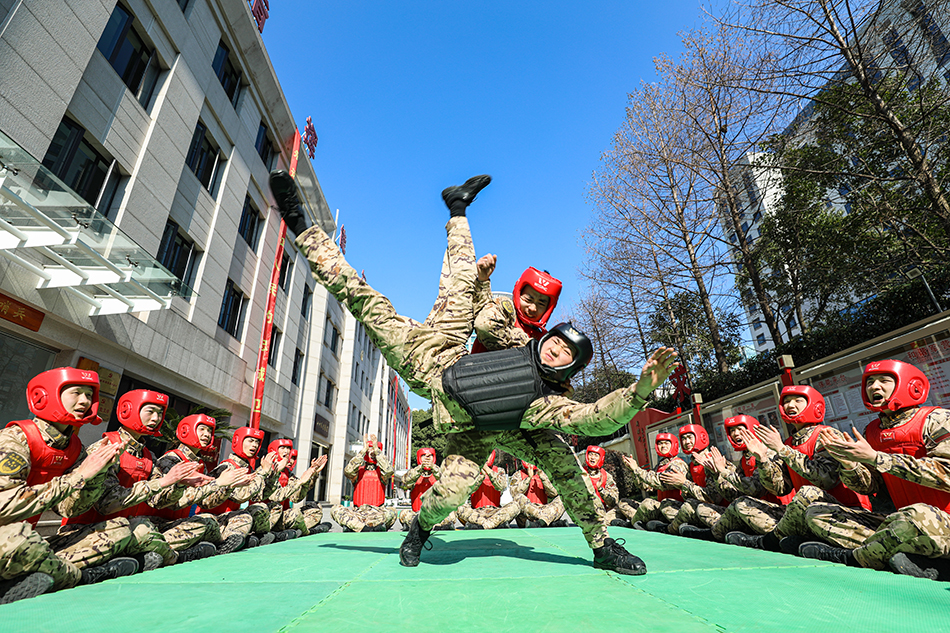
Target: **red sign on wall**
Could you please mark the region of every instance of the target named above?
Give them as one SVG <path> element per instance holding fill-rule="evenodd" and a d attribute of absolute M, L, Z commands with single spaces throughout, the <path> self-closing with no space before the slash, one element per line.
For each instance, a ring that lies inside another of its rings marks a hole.
<path fill-rule="evenodd" d="M 45 316 L 43 312 L 35 309 L 8 296 L 0 293 L 0 318 L 14 323 L 37 333 Z"/>

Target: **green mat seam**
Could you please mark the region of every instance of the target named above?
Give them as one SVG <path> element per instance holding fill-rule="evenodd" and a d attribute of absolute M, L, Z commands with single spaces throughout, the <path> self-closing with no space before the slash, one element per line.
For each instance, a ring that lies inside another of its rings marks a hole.
<path fill-rule="evenodd" d="M 713 628 L 718 631 L 725 633 L 728 631 L 724 626 L 713 622 L 686 609 L 681 606 L 650 592 L 639 586 L 628 581 L 629 579 L 620 574 L 608 573 L 609 576 L 615 580 L 622 583 L 640 593 L 650 597 L 692 618 L 697 621 Z"/>
<path fill-rule="evenodd" d="M 278 633 L 285 633 L 298 625 L 305 618 L 322 607 L 348 588 L 353 583 L 359 580 L 368 572 L 384 559 L 390 556 L 390 554 L 383 554 L 375 561 L 362 570 L 360 573 L 342 584 L 312 607 L 300 614 L 283 627 L 278 630 Z"/>

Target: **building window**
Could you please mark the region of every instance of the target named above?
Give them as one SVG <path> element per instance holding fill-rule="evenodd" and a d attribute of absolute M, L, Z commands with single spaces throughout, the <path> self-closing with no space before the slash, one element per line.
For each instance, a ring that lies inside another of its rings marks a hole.
<path fill-rule="evenodd" d="M 268 365 L 276 368 L 278 357 L 279 359 L 279 350 L 282 337 L 282 332 L 276 328 L 272 328 L 271 338 L 268 351 Z"/>
<path fill-rule="evenodd" d="M 243 293 L 231 279 L 228 279 L 225 290 L 218 322 L 218 325 L 234 337 L 238 339 L 242 328 L 248 300 Z"/>
<path fill-rule="evenodd" d="M 251 202 L 250 198 L 246 194 L 239 227 L 239 233 L 251 248 L 252 250 L 256 251 L 259 238 L 261 223 L 261 218 L 257 210 Z"/>
<path fill-rule="evenodd" d="M 309 286 L 305 283 L 304 287 L 301 310 L 301 317 L 306 320 L 309 319 L 313 293 Z"/>
<path fill-rule="evenodd" d="M 326 321 L 325 343 L 329 348 L 332 353 L 336 354 L 339 346 L 340 338 L 339 332 L 329 319 Z"/>
<path fill-rule="evenodd" d="M 42 164 L 91 205 L 95 205 L 98 200 L 112 161 L 104 157 L 85 140 L 85 129 L 64 117 L 55 133 Z M 40 177 L 38 184 L 44 188 L 49 189 L 56 186 Z"/>
<path fill-rule="evenodd" d="M 191 0 L 176 0 L 177 3 L 183 13 L 184 13 L 190 1 Z"/>
<path fill-rule="evenodd" d="M 98 49 L 109 62 L 125 84 L 136 96 L 143 108 L 147 106 L 155 89 L 160 71 L 154 49 L 148 46 L 133 24 L 134 18 L 130 10 L 119 3 L 115 7 L 97 45 Z"/>
<path fill-rule="evenodd" d="M 321 385 L 319 397 L 324 406 L 329 409 L 332 409 L 335 392 L 335 387 L 331 381 L 324 375 L 321 375 Z"/>
<path fill-rule="evenodd" d="M 233 106 L 236 108 L 240 90 L 241 74 L 239 70 L 235 67 L 229 48 L 225 45 L 223 41 L 220 41 L 212 64 L 212 68 L 219 80 Z"/>
<path fill-rule="evenodd" d="M 924 32 L 939 68 L 950 61 L 950 44 L 924 3 L 920 2 L 915 8 L 910 10 L 911 14 L 919 21 L 921 27 Z"/>
<path fill-rule="evenodd" d="M 296 347 L 295 351 L 293 368 L 291 376 L 291 382 L 295 385 L 299 385 L 300 377 L 303 364 L 304 356 L 300 349 Z"/>
<path fill-rule="evenodd" d="M 192 286 L 200 254 L 195 247 L 194 242 L 180 232 L 179 224 L 168 219 L 156 257 L 163 266 L 187 285 Z"/>
<path fill-rule="evenodd" d="M 797 320 L 793 317 L 791 318 L 790 318 L 788 322 L 788 325 L 789 331 L 797 326 Z"/>
<path fill-rule="evenodd" d="M 272 161 L 275 154 L 273 146 L 268 137 L 267 128 L 263 121 L 260 124 L 255 147 L 266 169 L 270 170 Z"/>
<path fill-rule="evenodd" d="M 754 329 L 756 329 L 757 330 L 762 328 L 763 324 L 760 320 L 756 320 L 754 323 Z"/>
<path fill-rule="evenodd" d="M 756 339 L 757 345 L 765 345 L 766 339 L 764 334 L 759 334 Z"/>
<path fill-rule="evenodd" d="M 283 254 L 280 269 L 278 286 L 286 293 L 288 289 L 289 281 L 292 278 L 293 262 L 288 252 L 285 250 Z"/>
<path fill-rule="evenodd" d="M 219 163 L 223 162 L 220 158 L 220 154 L 217 146 L 212 139 L 205 125 L 199 120 L 196 127 L 186 160 L 186 163 L 209 193 L 215 195 L 217 176 L 219 169 Z"/>

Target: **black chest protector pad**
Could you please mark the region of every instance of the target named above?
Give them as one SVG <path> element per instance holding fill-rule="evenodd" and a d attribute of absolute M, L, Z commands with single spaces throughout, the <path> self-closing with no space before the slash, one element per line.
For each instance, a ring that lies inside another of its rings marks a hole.
<path fill-rule="evenodd" d="M 531 340 L 527 346 L 507 350 L 486 352 L 464 356 L 442 373 L 442 385 L 445 392 L 463 407 L 471 416 L 477 429 L 486 431 L 510 430 L 519 428 L 523 416 L 532 402 L 542 396 L 542 381 L 536 365 L 537 341 Z"/>

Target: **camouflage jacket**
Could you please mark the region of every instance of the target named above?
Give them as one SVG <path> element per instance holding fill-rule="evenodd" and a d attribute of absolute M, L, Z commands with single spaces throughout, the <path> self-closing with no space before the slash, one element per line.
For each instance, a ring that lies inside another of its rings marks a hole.
<path fill-rule="evenodd" d="M 518 470 L 509 480 L 509 484 L 512 495 L 523 495 L 528 491 L 530 483 L 530 479 L 524 471 Z M 549 502 L 559 495 L 558 491 L 545 473 L 539 470 L 539 472 L 544 491 L 548 498 Z"/>
<path fill-rule="evenodd" d="M 474 325 L 477 338 L 487 350 L 500 350 L 527 345 L 531 337 L 518 326 L 514 303 L 511 297 L 494 297 L 492 301 L 487 302 L 476 314 Z M 477 282 L 477 285 L 482 284 L 488 285 L 490 290 L 490 282 Z"/>
<path fill-rule="evenodd" d="M 388 482 L 394 475 L 394 469 L 386 456 L 379 451 L 376 451 L 376 467 L 379 472 L 380 481 L 384 484 Z M 349 461 L 344 469 L 344 475 L 351 481 L 356 483 L 360 468 L 366 463 L 364 459 L 365 449 L 357 454 Z"/>
<path fill-rule="evenodd" d="M 644 490 L 661 490 L 668 491 L 675 490 L 675 487 L 666 485 L 661 482 L 657 471 L 644 469 L 635 464 L 635 468 L 631 468 L 624 460 L 623 462 L 624 466 L 634 479 L 639 487 Z M 689 468 L 685 461 L 678 457 L 670 458 L 662 458 L 658 463 L 657 469 L 669 465 L 667 471 L 682 473 L 689 479 Z"/>
<path fill-rule="evenodd" d="M 228 499 L 229 489 L 213 481 L 202 486 L 192 487 L 176 485 L 169 498 L 167 507 L 176 508 L 185 508 L 199 503 L 207 507 L 215 507 Z M 174 465 L 182 461 L 177 454 L 169 451 L 156 461 L 156 466 L 163 474 L 168 472 Z M 187 461 L 201 462 L 200 458 L 194 450 L 182 443 L 177 448 L 187 457 Z"/>
<path fill-rule="evenodd" d="M 270 499 L 279 485 L 278 473 L 260 464 L 254 471 L 254 475 L 250 483 L 245 486 L 231 488 L 227 498 L 237 503 L 258 503 Z M 236 454 L 231 454 L 226 460 L 219 463 L 212 473 L 213 476 L 218 476 L 227 470 L 234 468 L 250 468 L 250 463 Z M 205 502 L 208 507 L 212 507 L 209 502 Z"/>
<path fill-rule="evenodd" d="M 414 487 L 416 482 L 422 477 L 427 476 L 434 476 L 437 481 L 441 478 L 441 468 L 436 465 L 430 469 L 426 469 L 421 465 L 417 465 L 404 474 L 400 488 L 404 490 L 410 490 Z"/>
<path fill-rule="evenodd" d="M 777 459 L 767 461 L 757 466 L 757 472 L 765 489 L 776 496 L 786 495 L 794 489 L 786 468 L 792 469 L 802 477 L 823 490 L 832 490 L 839 482 L 839 463 L 827 452 L 819 440 L 812 458 L 784 444 L 776 454 Z M 819 432 L 816 426 L 809 424 L 792 435 L 793 443 L 801 444 L 807 441 L 813 433 Z M 837 429 L 827 426 L 833 434 L 843 437 Z"/>
<path fill-rule="evenodd" d="M 722 502 L 723 498 L 716 484 L 715 477 L 711 473 L 707 472 L 705 486 L 700 486 L 693 481 L 690 474 L 687 472 L 685 484 L 679 487 L 683 494 L 683 499 L 693 499 L 705 503 L 718 504 Z M 695 457 L 691 455 L 689 460 L 693 463 L 697 462 Z M 701 452 L 705 454 L 709 450 L 708 448 Z"/>
<path fill-rule="evenodd" d="M 716 487 L 723 498 L 731 502 L 742 496 L 748 496 L 760 498 L 767 494 L 761 480 L 761 467 L 757 459 L 756 470 L 752 476 L 746 476 L 739 466 L 731 462 L 726 461 L 726 471 L 724 472 L 710 474 L 714 479 Z M 770 458 L 774 458 L 775 454 L 769 450 Z M 746 450 L 743 456 L 752 457 Z"/>
<path fill-rule="evenodd" d="M 619 489 L 612 475 L 605 469 L 598 469 L 599 474 L 604 480 L 603 487 L 598 489 L 599 494 L 604 506 L 608 510 L 616 506 L 619 500 Z M 585 468 L 582 475 L 590 482 L 592 487 L 596 488 L 591 477 L 591 473 Z"/>

